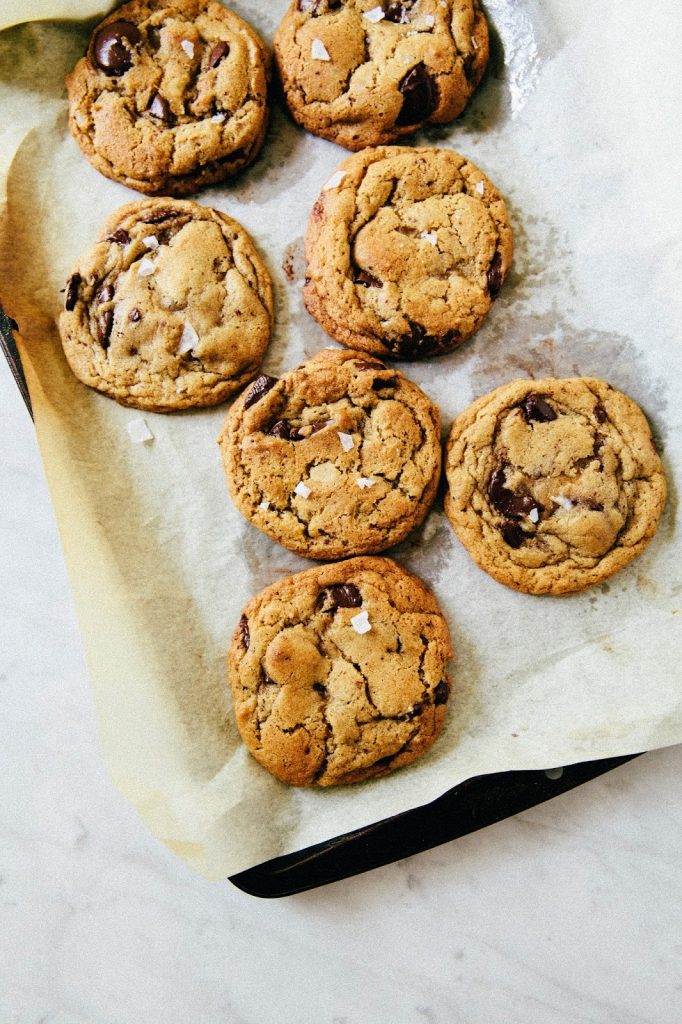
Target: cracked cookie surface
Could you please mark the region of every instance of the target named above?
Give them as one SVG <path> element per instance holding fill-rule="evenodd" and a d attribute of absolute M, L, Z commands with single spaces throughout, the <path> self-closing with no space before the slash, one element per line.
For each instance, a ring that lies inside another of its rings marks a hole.
<path fill-rule="evenodd" d="M 286 100 L 293 118 L 307 130 L 352 150 L 389 143 L 427 123 L 446 123 L 459 116 L 482 77 L 488 60 L 489 44 L 487 24 L 476 0 L 294 0 L 286 13 L 275 38 L 275 54 Z"/>
<path fill-rule="evenodd" d="M 104 175 L 147 194 L 188 195 L 197 189 L 228 178 L 254 160 L 264 141 L 268 118 L 267 96 L 270 54 L 255 31 L 238 15 L 212 0 L 133 0 L 116 10 L 95 28 L 86 54 L 67 78 L 70 131 L 91 163 Z"/>
<path fill-rule="evenodd" d="M 159 412 L 214 405 L 224 401 L 252 378 L 260 363 L 272 331 L 273 295 L 271 279 L 249 235 L 236 221 L 219 211 L 184 200 L 150 198 L 120 207 L 106 221 L 94 246 L 78 261 L 67 283 L 64 308 L 59 324 L 63 347 L 72 371 L 82 382 L 127 406 Z"/>
<path fill-rule="evenodd" d="M 384 147 L 350 156 L 327 182 L 313 209 L 306 234 L 307 269 L 304 298 L 307 309 L 331 337 L 345 345 L 392 358 L 417 359 L 451 351 L 476 331 L 484 321 L 512 263 L 512 235 L 505 204 L 492 182 L 476 167 L 451 149 Z"/>
<path fill-rule="evenodd" d="M 524 592 L 558 594 L 581 590 L 605 580 L 642 552 L 655 533 L 666 499 L 666 484 L 662 466 L 646 420 L 636 403 L 603 381 L 591 378 L 513 381 L 478 400 L 455 420 L 447 446 L 446 471 L 448 486 L 444 509 L 457 535 L 477 564 L 501 583 Z"/>
<path fill-rule="evenodd" d="M 237 724 L 244 743 L 256 760 L 280 780 L 297 786 L 345 784 L 384 774 L 415 760 L 433 744 L 442 730 L 450 688 L 446 665 L 451 653 L 448 627 L 432 595 L 420 580 L 388 559 L 364 557 L 308 570 L 280 581 L 259 594 L 245 608 L 228 654 L 228 667 Z"/>
<path fill-rule="evenodd" d="M 237 400 L 228 415 L 220 441 L 230 492 L 239 511 L 264 533 L 294 552 L 313 559 L 332 559 L 383 551 L 401 541 L 424 519 L 435 496 L 441 469 L 440 420 L 438 409 L 418 387 L 401 374 L 355 351 L 326 350 L 278 380 L 262 375 Z"/>

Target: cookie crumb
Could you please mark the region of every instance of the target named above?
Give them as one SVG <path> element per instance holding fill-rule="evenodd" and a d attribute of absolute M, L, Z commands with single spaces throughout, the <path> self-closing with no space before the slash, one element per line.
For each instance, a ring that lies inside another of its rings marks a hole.
<path fill-rule="evenodd" d="M 140 263 L 138 269 L 138 274 L 143 277 L 148 276 L 154 273 L 156 268 L 154 263 L 148 258 L 144 258 Z"/>
<path fill-rule="evenodd" d="M 126 428 L 131 440 L 137 444 L 149 444 L 154 441 L 154 436 L 147 424 L 145 419 L 141 417 L 130 421 L 126 424 Z"/>
<path fill-rule="evenodd" d="M 355 632 L 361 635 L 368 633 L 372 628 L 369 622 L 367 611 L 362 611 L 351 618 L 351 624 Z"/>
<path fill-rule="evenodd" d="M 311 57 L 314 59 L 324 61 L 330 61 L 331 57 L 324 44 L 318 37 L 312 40 L 311 51 Z"/>
<path fill-rule="evenodd" d="M 305 499 L 309 498 L 311 491 L 302 481 L 297 484 L 294 490 L 295 493 Z"/>
<path fill-rule="evenodd" d="M 377 23 L 385 18 L 384 10 L 379 6 L 363 13 L 363 18 L 372 23 Z"/>
<path fill-rule="evenodd" d="M 342 447 L 345 452 L 352 450 L 355 446 L 354 440 L 352 435 L 345 433 L 339 431 L 338 434 Z"/>

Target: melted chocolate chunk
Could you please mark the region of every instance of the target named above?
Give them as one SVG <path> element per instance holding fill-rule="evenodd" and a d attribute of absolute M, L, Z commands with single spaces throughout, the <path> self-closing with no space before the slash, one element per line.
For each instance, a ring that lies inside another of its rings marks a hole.
<path fill-rule="evenodd" d="M 530 424 L 531 421 L 542 422 L 550 422 L 557 419 L 557 414 L 545 399 L 535 393 L 531 393 L 525 398 L 521 404 L 521 408 L 526 422 Z"/>
<path fill-rule="evenodd" d="M 515 493 L 506 487 L 504 466 L 500 466 L 492 474 L 488 488 L 488 496 L 493 507 L 501 514 L 508 518 L 514 519 L 529 516 L 532 511 L 536 510 L 539 517 L 545 508 L 528 493 Z"/>
<path fill-rule="evenodd" d="M 607 421 L 608 417 L 606 411 L 602 405 L 599 402 L 594 409 L 594 414 L 597 421 L 601 424 Z"/>
<path fill-rule="evenodd" d="M 244 408 L 248 409 L 261 399 L 267 393 L 273 388 L 279 379 L 263 374 L 256 378 L 246 395 L 244 402 Z"/>
<path fill-rule="evenodd" d="M 463 72 L 468 81 L 471 83 L 476 61 L 476 57 L 475 53 L 471 53 L 463 60 Z"/>
<path fill-rule="evenodd" d="M 278 420 L 268 429 L 267 434 L 281 439 L 292 441 L 297 441 L 302 439 L 298 432 L 298 430 L 290 421 L 284 420 Z"/>
<path fill-rule="evenodd" d="M 340 584 L 336 585 L 332 585 L 322 590 L 318 599 L 318 603 L 324 612 L 333 612 L 340 608 L 354 608 L 361 607 L 362 603 L 362 596 L 357 586 L 353 584 Z"/>
<path fill-rule="evenodd" d="M 155 93 L 151 100 L 147 109 L 149 114 L 156 119 L 168 124 L 173 120 L 172 112 L 167 100 L 158 93 Z"/>
<path fill-rule="evenodd" d="M 414 0 L 402 0 L 402 2 L 390 2 L 384 8 L 384 20 L 397 24 L 405 24 L 409 22 L 409 10 L 414 6 Z"/>
<path fill-rule="evenodd" d="M 355 274 L 353 282 L 367 288 L 373 287 L 374 288 L 382 288 L 382 282 L 374 276 L 363 270 L 358 270 Z"/>
<path fill-rule="evenodd" d="M 94 37 L 92 53 L 95 64 L 106 74 L 110 76 L 118 76 L 126 72 L 133 66 L 133 50 L 142 40 L 141 34 L 137 27 L 129 21 L 119 20 L 110 23 L 101 28 Z"/>
<path fill-rule="evenodd" d="M 210 53 L 208 60 L 208 67 L 212 69 L 218 66 L 218 65 L 230 52 L 230 46 L 224 41 L 220 41 L 215 44 Z"/>
<path fill-rule="evenodd" d="M 374 361 L 366 360 L 358 360 L 355 364 L 357 369 L 386 369 L 385 364 L 378 360 Z"/>
<path fill-rule="evenodd" d="M 131 322 L 135 323 L 139 322 L 142 318 L 142 314 L 140 310 L 134 307 L 130 312 L 128 317 Z"/>
<path fill-rule="evenodd" d="M 130 237 L 127 231 L 123 229 L 118 229 L 106 238 L 107 241 L 122 245 L 127 245 L 130 241 Z"/>
<path fill-rule="evenodd" d="M 487 272 L 488 288 L 491 298 L 495 299 L 499 294 L 503 280 L 502 269 L 502 260 L 499 251 L 496 251 Z"/>
<path fill-rule="evenodd" d="M 69 279 L 67 283 L 65 299 L 65 307 L 66 311 L 72 311 L 75 307 L 78 297 L 78 291 L 83 278 L 78 274 L 74 274 Z"/>
<path fill-rule="evenodd" d="M 387 388 L 391 388 L 396 386 L 398 382 L 397 376 L 393 376 L 388 378 L 376 378 L 372 384 L 372 390 L 377 391 Z"/>
<path fill-rule="evenodd" d="M 514 549 L 520 548 L 526 539 L 526 535 L 520 527 L 514 523 L 506 523 L 502 529 L 502 535 L 507 545 Z"/>
<path fill-rule="evenodd" d="M 111 331 L 113 325 L 114 313 L 112 308 L 104 312 L 98 316 L 96 324 L 98 341 L 105 350 L 109 348 Z"/>
<path fill-rule="evenodd" d="M 163 208 L 147 216 L 144 221 L 145 224 L 157 224 L 167 220 L 174 220 L 184 216 L 180 212 L 167 208 Z"/>
<path fill-rule="evenodd" d="M 436 83 L 422 61 L 405 75 L 398 87 L 403 96 L 403 104 L 399 115 L 395 122 L 397 126 L 408 126 L 415 125 L 428 119 L 438 105 L 438 95 Z"/>
<path fill-rule="evenodd" d="M 393 351 L 397 354 L 409 359 L 423 358 L 441 352 L 447 351 L 461 336 L 459 331 L 455 329 L 450 330 L 439 336 L 429 335 L 423 325 L 411 322 L 411 329 L 409 334 L 403 335 L 396 343 L 389 342 Z"/>
<path fill-rule="evenodd" d="M 248 650 L 250 645 L 250 634 L 247 616 L 242 615 L 239 622 L 237 630 L 237 638 L 244 650 Z"/>
<path fill-rule="evenodd" d="M 449 689 L 447 682 L 444 680 L 438 684 L 433 693 L 434 703 L 436 706 L 445 704 L 448 701 Z"/>

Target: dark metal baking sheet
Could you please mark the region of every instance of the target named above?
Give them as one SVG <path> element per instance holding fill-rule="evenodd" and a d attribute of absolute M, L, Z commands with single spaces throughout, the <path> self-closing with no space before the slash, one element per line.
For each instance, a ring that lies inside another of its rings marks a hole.
<path fill-rule="evenodd" d="M 229 880 L 242 891 L 261 898 L 276 898 L 301 892 L 368 871 L 461 837 L 548 800 L 607 772 L 639 755 L 630 755 L 582 763 L 548 772 L 538 771 L 505 772 L 478 777 L 460 784 L 430 803 L 282 857 L 270 860 L 232 876 Z M 28 410 L 32 416 L 31 402 L 19 355 L 13 337 L 14 324 L 0 309 L 0 344 Z"/>

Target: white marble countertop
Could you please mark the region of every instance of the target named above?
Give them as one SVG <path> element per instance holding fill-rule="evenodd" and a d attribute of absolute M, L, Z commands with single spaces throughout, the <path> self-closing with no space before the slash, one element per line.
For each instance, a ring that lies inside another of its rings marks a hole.
<path fill-rule="evenodd" d="M 553 801 L 459 841 L 359 877 L 284 900 L 262 901 L 197 877 L 144 831 L 136 815 L 111 786 L 101 766 L 93 709 L 57 533 L 30 422 L 5 364 L 0 358 L 0 602 L 1 797 L 0 802 L 0 1024 L 394 1024 L 673 1024 L 682 1019 L 682 904 L 680 886 L 682 851 L 681 747 L 651 753 Z"/>

